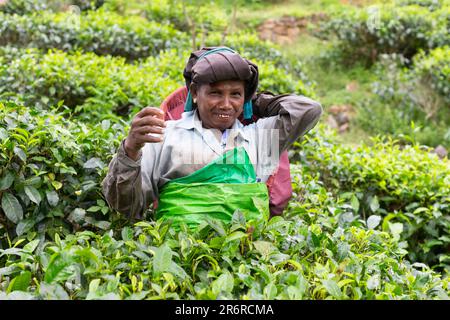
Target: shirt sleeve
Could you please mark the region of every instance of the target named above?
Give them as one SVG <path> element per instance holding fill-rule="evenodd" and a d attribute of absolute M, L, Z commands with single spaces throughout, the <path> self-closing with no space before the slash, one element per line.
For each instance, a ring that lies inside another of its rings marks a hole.
<path fill-rule="evenodd" d="M 253 102 L 253 110 L 255 115 L 260 118 L 257 122 L 257 129 L 275 129 L 277 133 L 273 136 L 278 136 L 279 146 L 279 155 L 299 138 L 305 134 L 315 126 L 319 120 L 322 113 L 323 109 L 320 103 L 304 96 L 291 94 L 275 95 L 269 92 L 265 92 L 257 95 Z"/>
<path fill-rule="evenodd" d="M 102 183 L 103 192 L 110 207 L 124 214 L 133 219 L 142 219 L 144 211 L 157 196 L 155 192 L 154 184 L 150 181 L 154 171 L 154 154 L 149 154 L 147 145 L 140 151 L 137 162 L 127 156 L 124 147 L 124 139 L 118 149 L 117 153 L 110 162 L 108 172 Z M 143 161 L 147 162 L 144 169 L 151 171 L 143 175 L 141 163 Z"/>

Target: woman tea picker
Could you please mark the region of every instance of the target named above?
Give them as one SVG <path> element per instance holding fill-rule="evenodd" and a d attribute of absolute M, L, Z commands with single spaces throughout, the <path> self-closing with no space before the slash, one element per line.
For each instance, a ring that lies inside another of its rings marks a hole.
<path fill-rule="evenodd" d="M 268 93 L 256 94 L 258 82 L 258 67 L 228 47 L 206 48 L 192 53 L 184 71 L 184 75 L 189 92 L 181 119 L 164 121 L 164 112 L 157 108 L 147 107 L 140 111 L 133 120 L 128 136 L 121 144 L 116 155 L 111 161 L 108 174 L 103 182 L 103 191 L 111 207 L 134 218 L 141 218 L 151 203 L 157 200 L 156 219 L 170 219 L 177 228 L 183 222 L 193 229 L 208 217 L 230 221 L 235 210 L 239 209 L 249 220 L 261 217 L 260 205 L 268 206 L 268 191 L 265 183 L 278 164 L 280 154 L 296 140 L 316 125 L 322 112 L 321 104 L 306 97 L 291 94 L 275 95 Z M 244 126 L 237 118 L 251 119 L 253 113 L 260 118 L 257 122 Z"/>

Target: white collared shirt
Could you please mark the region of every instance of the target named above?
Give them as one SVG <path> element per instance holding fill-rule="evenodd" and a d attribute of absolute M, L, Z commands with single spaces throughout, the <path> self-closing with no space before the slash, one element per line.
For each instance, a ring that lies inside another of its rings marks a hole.
<path fill-rule="evenodd" d="M 259 112 L 260 118 L 257 122 L 244 126 L 237 119 L 232 127 L 223 133 L 216 129 L 204 129 L 196 111 L 182 113 L 182 118 L 175 121 L 167 121 L 163 141 L 159 143 L 146 143 L 141 151 L 141 155 L 137 161 L 131 159 L 126 155 L 122 141 L 117 153 L 110 162 L 108 173 L 103 182 L 103 191 L 107 200 L 111 207 L 127 215 L 139 218 L 152 201 L 158 199 L 160 187 L 171 180 L 189 175 L 219 157 L 226 151 L 241 146 L 245 148 L 254 167 L 257 177 L 260 181 L 265 182 L 278 164 L 281 152 L 287 149 L 293 142 L 311 129 L 317 123 L 322 112 L 321 104 L 305 96 L 260 94 L 253 105 Z"/>
<path fill-rule="evenodd" d="M 200 169 L 227 151 L 240 146 L 244 147 L 248 154 L 251 162 L 254 166 L 258 181 L 265 182 L 278 164 L 279 158 L 279 142 L 277 131 L 271 124 L 275 119 L 268 118 L 262 119 L 255 123 L 245 126 L 237 119 L 232 127 L 222 133 L 217 129 L 209 129 L 203 128 L 197 111 L 183 112 L 181 120 L 167 121 L 164 136 L 164 140 L 160 143 L 145 143 L 140 161 L 142 178 L 142 184 L 144 193 L 150 193 L 153 200 L 158 197 L 158 190 L 166 183 L 173 179 L 186 176 Z M 257 161 L 262 158 L 266 161 Z"/>

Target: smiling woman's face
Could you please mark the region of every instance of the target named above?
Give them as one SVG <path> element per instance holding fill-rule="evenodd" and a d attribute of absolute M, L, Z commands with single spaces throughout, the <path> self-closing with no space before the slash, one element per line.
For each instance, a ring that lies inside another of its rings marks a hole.
<path fill-rule="evenodd" d="M 227 80 L 209 84 L 203 84 L 198 87 L 197 90 L 191 90 L 193 98 L 196 99 L 200 117 L 204 128 L 215 128 L 223 131 L 228 128 L 231 128 L 235 121 L 243 111 L 243 106 L 245 99 L 245 85 L 244 81 L 236 80 Z"/>

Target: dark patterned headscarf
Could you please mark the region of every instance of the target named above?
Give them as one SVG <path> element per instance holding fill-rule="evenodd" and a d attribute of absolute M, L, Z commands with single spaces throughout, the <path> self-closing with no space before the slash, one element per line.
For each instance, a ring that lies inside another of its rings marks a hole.
<path fill-rule="evenodd" d="M 188 91 L 192 82 L 197 84 L 212 83 L 227 80 L 243 80 L 245 83 L 245 92 L 244 119 L 250 119 L 252 115 L 252 107 L 251 100 L 257 89 L 258 83 L 258 67 L 253 63 L 243 58 L 232 49 L 225 47 L 209 47 L 193 52 L 192 52 L 183 73 Z M 184 111 L 191 111 L 193 107 L 191 95 L 189 91 Z"/>

